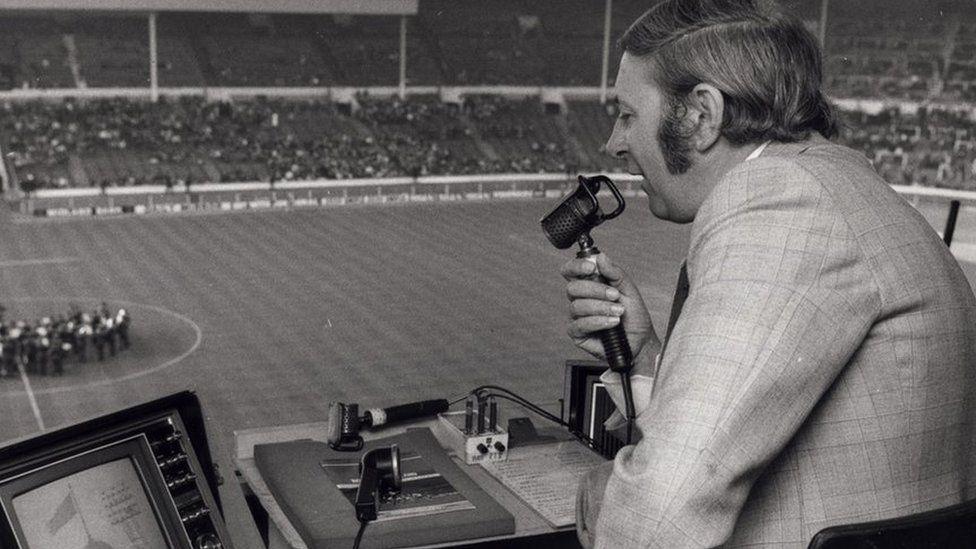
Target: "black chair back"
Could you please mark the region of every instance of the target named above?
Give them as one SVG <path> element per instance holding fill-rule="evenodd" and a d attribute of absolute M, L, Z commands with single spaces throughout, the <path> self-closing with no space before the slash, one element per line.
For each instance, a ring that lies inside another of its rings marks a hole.
<path fill-rule="evenodd" d="M 948 507 L 911 515 L 876 521 L 828 527 L 818 532 L 810 542 L 808 549 L 957 549 L 976 548 L 976 499 Z"/>

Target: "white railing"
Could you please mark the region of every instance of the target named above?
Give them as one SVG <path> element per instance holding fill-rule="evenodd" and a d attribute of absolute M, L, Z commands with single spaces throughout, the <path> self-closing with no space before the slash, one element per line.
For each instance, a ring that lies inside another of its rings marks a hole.
<path fill-rule="evenodd" d="M 550 173 L 541 174 L 523 173 L 504 174 L 447 175 L 411 177 L 337 179 L 324 179 L 299 181 L 257 182 L 210 183 L 192 184 L 188 190 L 197 193 L 262 191 L 269 190 L 302 190 L 309 189 L 399 186 L 409 184 L 435 184 L 560 182 L 572 179 L 571 175 Z M 127 187 L 107 187 L 104 191 L 96 187 L 85 188 L 39 189 L 32 194 L 37 198 L 91 197 L 103 194 L 110 196 L 123 196 L 187 192 L 187 186 L 176 185 L 168 189 L 162 185 L 143 185 Z M 976 203 L 976 191 L 966 191 L 911 185 L 891 185 L 899 194 Z M 615 182 L 640 182 L 641 176 L 624 173 L 605 174 Z"/>
<path fill-rule="evenodd" d="M 218 193 L 281 190 L 302 190 L 371 187 L 388 187 L 415 184 L 446 184 L 559 182 L 568 181 L 573 178 L 565 174 L 478 174 L 476 175 L 372 178 L 297 181 L 263 182 L 209 183 L 193 184 L 188 188 L 183 185 L 175 185 L 169 189 L 162 185 L 146 185 L 126 187 L 106 187 L 104 193 L 99 187 L 52 189 L 39 189 L 31 195 L 36 199 L 53 198 L 77 198 L 98 196 L 103 194 L 110 196 L 152 195 L 168 193 Z M 610 177 L 616 181 L 639 181 L 640 177 L 627 174 L 611 174 Z"/>
<path fill-rule="evenodd" d="M 451 185 L 490 184 L 511 184 L 513 191 L 519 184 L 546 183 L 571 183 L 575 178 L 569 174 L 517 174 L 486 174 L 443 176 L 402 177 L 298 181 L 213 183 L 195 184 L 188 187 L 179 185 L 168 188 L 162 185 L 149 185 L 126 187 L 46 189 L 37 190 L 28 198 L 25 211 L 32 211 L 32 202 L 45 200 L 94 198 L 106 196 L 109 204 L 108 210 L 114 212 L 116 208 L 111 200 L 115 197 L 127 197 L 146 198 L 151 204 L 154 197 L 160 197 L 191 193 L 208 201 L 207 194 L 225 196 L 229 193 L 241 193 L 286 191 L 290 192 L 341 189 L 370 188 L 395 190 L 406 186 L 421 185 L 443 185 L 443 195 L 451 194 Z M 945 201 L 949 206 L 949 212 L 942 238 L 951 245 L 959 209 L 962 203 L 976 204 L 976 192 L 916 186 L 892 185 L 893 189 L 901 195 Z M 609 173 L 608 177 L 619 183 L 636 183 L 642 180 L 641 176 L 622 173 Z M 490 196 L 521 196 L 515 192 L 496 191 Z M 480 190 L 476 193 L 459 193 L 465 196 L 485 197 L 485 193 Z M 560 194 L 557 190 L 550 188 L 543 195 Z M 640 193 L 632 188 L 624 194 L 635 195 Z M 522 189 L 527 195 L 531 195 L 531 189 Z M 243 202 L 235 198 L 232 203 Z"/>

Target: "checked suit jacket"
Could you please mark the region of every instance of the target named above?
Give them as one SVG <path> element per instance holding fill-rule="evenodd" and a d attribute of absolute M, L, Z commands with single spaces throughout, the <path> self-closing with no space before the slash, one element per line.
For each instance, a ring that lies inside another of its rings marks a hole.
<path fill-rule="evenodd" d="M 976 498 L 976 299 L 959 265 L 925 219 L 899 196 L 874 171 L 862 154 L 815 136 L 798 144 L 771 143 L 760 156 L 732 168 L 705 200 L 694 221 L 686 263 L 690 291 L 664 350 L 650 400 L 638 404 L 639 443 L 620 450 L 605 486 L 594 531 L 596 547 L 805 547 L 815 533 L 826 526 L 907 515 Z"/>

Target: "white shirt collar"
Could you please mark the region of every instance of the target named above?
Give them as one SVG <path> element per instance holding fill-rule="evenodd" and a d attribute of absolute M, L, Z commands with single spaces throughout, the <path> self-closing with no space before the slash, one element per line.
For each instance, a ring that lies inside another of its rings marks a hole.
<path fill-rule="evenodd" d="M 767 141 L 763 143 L 754 150 L 745 160 L 748 161 L 757 158 L 762 154 L 766 147 L 770 144 L 771 140 L 767 140 Z"/>

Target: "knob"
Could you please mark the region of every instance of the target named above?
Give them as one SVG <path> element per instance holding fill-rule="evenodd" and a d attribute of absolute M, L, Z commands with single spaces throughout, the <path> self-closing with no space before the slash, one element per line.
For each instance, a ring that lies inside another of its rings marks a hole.
<path fill-rule="evenodd" d="M 177 478 L 167 483 L 167 485 L 170 490 L 174 490 L 192 481 L 196 478 L 196 475 L 192 473 L 187 473 L 186 475 Z"/>
<path fill-rule="evenodd" d="M 504 452 L 506 449 L 505 445 L 499 441 L 496 441 L 493 446 L 499 452 Z"/>
<path fill-rule="evenodd" d="M 195 540 L 195 545 L 196 549 L 222 549 L 223 546 L 217 536 L 211 533 L 199 535 Z"/>
<path fill-rule="evenodd" d="M 182 437 L 181 431 L 173 431 L 172 433 L 159 440 L 152 443 L 151 447 L 154 453 L 162 447 L 167 444 L 180 441 Z"/>
<path fill-rule="evenodd" d="M 159 467 L 162 469 L 168 468 L 183 462 L 187 460 L 187 455 L 183 453 L 180 453 L 175 455 L 157 462 Z"/>
<path fill-rule="evenodd" d="M 210 508 L 204 506 L 181 516 L 182 522 L 187 523 L 210 514 Z"/>
<path fill-rule="evenodd" d="M 480 443 L 476 446 L 477 449 L 481 454 L 485 454 L 489 451 L 487 447 L 484 443 Z"/>

